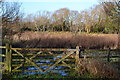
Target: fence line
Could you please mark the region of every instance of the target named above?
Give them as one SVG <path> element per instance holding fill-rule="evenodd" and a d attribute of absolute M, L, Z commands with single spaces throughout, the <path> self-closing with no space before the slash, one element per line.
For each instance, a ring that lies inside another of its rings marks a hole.
<path fill-rule="evenodd" d="M 60 70 L 64 71 L 68 71 L 73 68 L 74 69 L 76 69 L 77 63 L 80 61 L 77 61 L 81 58 L 84 58 L 81 53 L 82 49 L 79 48 L 79 46 L 76 46 L 76 49 L 60 49 L 56 48 L 58 49 L 46 48 L 13 48 L 12 45 L 6 44 L 6 46 L 0 46 L 0 48 L 6 49 L 6 53 L 4 54 L 0 54 L 1 57 L 5 57 L 5 62 L 0 62 L 0 64 L 2 64 L 6 65 L 5 69 L 7 72 L 22 71 L 44 71 L 42 72 L 51 71 L 60 71 Z M 107 61 L 110 62 L 110 58 L 111 58 L 110 54 L 112 54 L 109 52 L 114 51 L 120 51 L 120 49 L 86 49 L 83 51 L 107 51 L 108 56 L 100 56 L 103 58 L 107 58 Z M 50 53 L 48 54 L 42 54 L 41 52 L 35 53 L 37 54 L 28 53 L 24 53 L 24 54 L 19 51 L 44 51 L 42 52 L 46 51 Z M 23 67 L 27 67 L 25 66 L 33 66 L 37 68 L 37 70 L 19 70 L 19 68 Z M 55 63 L 53 64 L 36 64 L 37 61 L 51 61 Z M 70 69 L 54 69 L 50 70 L 55 66 L 65 66 L 69 68 Z M 67 53 L 65 54 L 54 54 L 48 51 L 62 51 Z M 37 59 L 36 57 L 45 57 L 45 56 L 49 57 L 51 56 L 57 58 L 55 59 L 39 59 L 39 58 Z M 48 68 L 47 69 L 43 69 L 39 67 L 41 66 L 48 66 Z M 84 56 L 87 58 L 93 58 L 93 56 Z M 12 57 L 17 57 L 18 56 L 22 58 L 18 59 L 20 58 L 15 59 Z M 120 56 L 111 56 L 115 58 L 118 57 L 120 58 Z M 16 63 L 18 64 L 13 64 L 13 62 L 18 62 Z M 59 58 L 57 56 L 63 56 Z M 73 55 L 73 57 L 70 56 Z M 21 63 L 17 63 L 19 62 L 21 62 Z"/>

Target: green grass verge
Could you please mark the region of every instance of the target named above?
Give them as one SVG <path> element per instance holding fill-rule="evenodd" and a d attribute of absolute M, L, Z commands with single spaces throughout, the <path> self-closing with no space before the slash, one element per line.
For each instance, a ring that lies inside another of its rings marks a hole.
<path fill-rule="evenodd" d="M 27 79 L 31 80 L 36 79 L 38 80 L 42 78 L 43 79 L 49 79 L 47 78 L 52 79 L 53 78 L 58 80 L 59 79 L 66 79 L 67 78 L 73 80 L 73 79 L 86 78 L 93 78 L 93 76 L 92 76 L 88 73 L 86 73 L 82 75 L 78 74 L 80 73 L 72 72 L 72 71 L 68 73 L 70 75 L 66 75 L 64 76 L 59 73 L 54 73 L 50 72 L 52 73 L 48 73 L 42 74 L 43 73 L 35 74 L 26 74 L 18 73 L 14 73 L 7 75 L 9 74 L 4 75 L 6 74 L 3 75 L 3 80 L 29 80 Z"/>

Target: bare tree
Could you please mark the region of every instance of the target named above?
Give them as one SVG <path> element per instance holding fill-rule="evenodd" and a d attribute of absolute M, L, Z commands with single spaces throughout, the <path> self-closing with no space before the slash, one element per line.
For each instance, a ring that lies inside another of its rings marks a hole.
<path fill-rule="evenodd" d="M 39 11 L 39 13 L 38 11 L 34 18 L 35 26 L 35 27 L 37 30 L 38 31 L 44 31 L 49 30 L 50 26 L 50 18 L 51 14 L 50 16 L 51 13 L 47 11 L 42 11 L 44 12 Z"/>
<path fill-rule="evenodd" d="M 92 32 L 91 31 L 91 25 L 92 21 L 91 23 L 91 17 L 88 11 L 86 10 L 85 10 L 81 12 L 82 16 L 82 20 L 85 25 L 85 31 L 88 33 Z"/>
<path fill-rule="evenodd" d="M 13 28 L 13 26 L 16 27 L 16 24 L 17 25 L 18 27 L 16 28 L 20 28 L 19 27 L 18 25 L 17 24 L 19 23 L 20 19 L 24 16 L 20 14 L 22 13 L 20 11 L 21 3 L 15 2 L 9 2 L 3 1 L 2 4 L 2 13 L 1 11 L 2 17 L 2 25 L 3 33 L 3 37 L 8 34 L 12 34 L 12 32 L 13 32 L 15 28 Z"/>
<path fill-rule="evenodd" d="M 27 31 L 35 30 L 35 29 L 34 25 L 35 27 L 34 16 L 33 14 L 28 14 L 27 16 L 23 18 L 22 22 L 22 26 L 21 31 L 24 31 L 29 30 Z"/>
<path fill-rule="evenodd" d="M 69 24 L 70 26 L 69 22 L 69 18 L 70 10 L 66 8 L 61 8 L 63 9 L 56 10 L 53 14 L 53 18 L 54 22 L 53 20 L 54 23 L 59 23 L 59 25 L 57 25 L 55 26 L 59 29 L 57 30 L 65 31 L 69 31 Z M 61 23 L 62 24 L 60 24 L 60 23 Z"/>
<path fill-rule="evenodd" d="M 80 27 L 81 25 L 81 16 L 78 11 L 72 10 L 71 9 L 69 16 L 70 29 L 70 31 L 75 32 L 77 32 L 82 29 Z"/>

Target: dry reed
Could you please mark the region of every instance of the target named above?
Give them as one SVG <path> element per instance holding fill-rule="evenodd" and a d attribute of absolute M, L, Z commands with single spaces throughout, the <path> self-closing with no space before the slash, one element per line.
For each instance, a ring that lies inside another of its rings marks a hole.
<path fill-rule="evenodd" d="M 90 34 L 75 34 L 68 32 L 64 33 L 66 32 L 57 32 L 59 33 L 52 32 L 54 33 L 50 32 L 25 32 L 23 33 L 14 35 L 13 38 L 14 45 L 16 45 L 22 47 L 30 47 L 34 48 L 32 47 L 43 48 L 75 48 L 77 46 L 81 46 L 83 48 L 103 48 L 105 49 L 110 48 L 114 49 L 118 48 L 118 35 L 116 34 L 100 34 L 96 35 Z"/>

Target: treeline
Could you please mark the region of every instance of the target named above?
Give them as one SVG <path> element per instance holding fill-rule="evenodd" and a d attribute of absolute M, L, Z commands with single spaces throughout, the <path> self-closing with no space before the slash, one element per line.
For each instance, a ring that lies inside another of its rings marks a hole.
<path fill-rule="evenodd" d="M 0 18 L 2 18 L 3 34 L 4 35 L 9 34 L 13 34 L 18 32 L 29 31 L 62 31 L 79 32 L 96 33 L 119 33 L 120 31 L 120 24 L 119 26 L 120 18 L 120 3 L 118 0 L 114 0 L 114 2 L 106 1 L 106 0 L 104 1 L 99 3 L 98 5 L 94 6 L 87 10 L 84 10 L 80 12 L 73 10 L 71 10 L 67 8 L 62 8 L 53 12 L 45 11 L 39 11 L 35 13 L 37 14 L 30 14 L 25 17 L 23 17 L 23 14 L 21 10 L 21 3 L 15 2 L 6 2 L 2 1 L 1 0 L 0 5 L 2 5 L 2 8 L 0 12 L 2 13 L 2 16 Z"/>
<path fill-rule="evenodd" d="M 115 33 L 119 32 L 119 24 L 120 20 L 118 18 L 120 17 L 118 12 L 120 11 L 120 4 L 117 2 L 101 2 L 100 4 L 93 7 L 88 10 L 86 10 L 79 12 L 74 10 L 70 10 L 67 8 L 62 8 L 53 12 L 54 13 L 46 11 L 40 12 L 42 11 L 37 12 L 35 15 L 31 14 L 30 14 L 25 18 L 23 19 L 23 23 L 24 25 L 22 29 L 24 30 L 39 31 L 63 31 L 80 32 L 88 32 L 86 33 L 94 32 L 111 33 Z"/>

